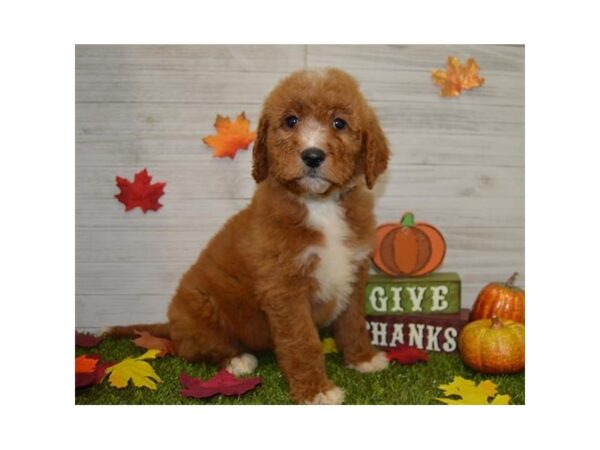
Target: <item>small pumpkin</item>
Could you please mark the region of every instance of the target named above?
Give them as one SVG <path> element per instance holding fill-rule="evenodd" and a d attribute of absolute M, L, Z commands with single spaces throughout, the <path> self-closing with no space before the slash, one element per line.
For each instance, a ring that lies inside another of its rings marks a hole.
<path fill-rule="evenodd" d="M 525 291 L 513 285 L 518 273 L 515 272 L 506 283 L 493 282 L 485 286 L 478 295 L 471 312 L 470 320 L 477 320 L 496 316 L 500 318 L 508 319 L 525 324 Z"/>
<path fill-rule="evenodd" d="M 426 223 L 416 223 L 413 213 L 408 212 L 403 215 L 400 224 L 390 223 L 379 226 L 376 231 L 376 244 L 374 254 L 372 259 L 375 266 L 380 270 L 390 276 L 420 276 L 425 275 L 435 270 L 441 265 L 446 253 L 446 242 L 438 229 Z"/>
<path fill-rule="evenodd" d="M 479 372 L 490 374 L 516 373 L 522 371 L 525 366 L 525 328 L 523 324 L 510 320 L 494 317 L 490 319 L 483 319 L 468 323 L 461 331 L 458 342 L 459 352 L 464 363 L 472 369 Z"/>

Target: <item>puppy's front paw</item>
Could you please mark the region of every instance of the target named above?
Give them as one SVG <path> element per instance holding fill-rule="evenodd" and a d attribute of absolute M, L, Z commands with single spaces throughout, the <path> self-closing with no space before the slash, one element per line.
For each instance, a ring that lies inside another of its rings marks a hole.
<path fill-rule="evenodd" d="M 335 386 L 327 391 L 318 393 L 311 401 L 307 401 L 306 404 L 321 405 L 339 405 L 343 403 L 344 399 L 344 391 L 340 388 Z"/>
<path fill-rule="evenodd" d="M 348 366 L 362 373 L 368 373 L 377 372 L 385 369 L 389 366 L 389 361 L 386 356 L 385 352 L 378 352 L 368 361 L 363 362 L 356 364 L 352 364 Z"/>

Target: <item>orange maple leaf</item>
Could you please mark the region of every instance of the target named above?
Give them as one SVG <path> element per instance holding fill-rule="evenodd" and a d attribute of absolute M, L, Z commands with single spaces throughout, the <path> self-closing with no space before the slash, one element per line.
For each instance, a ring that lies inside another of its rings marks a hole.
<path fill-rule="evenodd" d="M 97 363 L 98 363 L 98 359 L 91 358 L 86 355 L 82 355 L 75 358 L 75 370 L 76 374 L 81 373 L 92 373 L 95 371 Z"/>
<path fill-rule="evenodd" d="M 203 142 L 214 150 L 213 157 L 229 157 L 233 160 L 237 151 L 241 149 L 246 150 L 251 142 L 253 142 L 257 135 L 249 130 L 249 122 L 246 118 L 243 111 L 232 123 L 229 118 L 218 115 L 214 124 L 217 134 L 203 137 Z"/>
<path fill-rule="evenodd" d="M 156 349 L 160 351 L 157 356 L 162 357 L 168 354 L 175 355 L 176 353 L 175 348 L 173 342 L 167 339 L 156 337 L 145 331 L 141 331 L 133 330 L 139 337 L 132 341 L 139 347 L 150 349 Z"/>
<path fill-rule="evenodd" d="M 438 69 L 432 71 L 432 79 L 434 83 L 442 87 L 440 95 L 446 97 L 452 97 L 459 96 L 463 90 L 472 89 L 483 85 L 485 79 L 479 76 L 479 67 L 474 58 L 469 58 L 463 67 L 457 57 L 451 56 L 448 59 L 446 71 Z"/>

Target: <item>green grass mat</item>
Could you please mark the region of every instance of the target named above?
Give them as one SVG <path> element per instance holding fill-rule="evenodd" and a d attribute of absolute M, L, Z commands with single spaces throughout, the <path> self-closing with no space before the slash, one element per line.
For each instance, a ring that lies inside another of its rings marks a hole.
<path fill-rule="evenodd" d="M 327 372 L 331 380 L 346 391 L 345 404 L 442 404 L 434 399 L 442 395 L 437 385 L 450 383 L 455 375 L 478 381 L 490 379 L 497 384 L 499 393 L 511 395 L 511 404 L 525 404 L 525 374 L 494 376 L 479 374 L 465 367 L 457 354 L 430 353 L 429 362 L 406 366 L 392 363 L 387 370 L 373 374 L 361 374 L 345 367 L 339 354 L 326 354 Z M 292 404 L 287 387 L 272 353 L 257 355 L 260 364 L 253 376 L 259 375 L 264 381 L 257 389 L 239 397 L 217 396 L 204 401 L 180 396 L 181 387 L 178 374 L 185 372 L 192 376 L 207 379 L 216 373 L 217 369 L 214 365 L 188 362 L 180 358 L 168 356 L 161 359 L 149 361 L 163 381 L 155 391 L 129 386 L 123 389 L 117 389 L 110 386 L 106 379 L 102 384 L 76 391 L 75 404 L 275 404 Z M 94 349 L 76 348 L 76 355 L 98 353 L 102 359 L 119 361 L 128 356 L 139 356 L 146 350 L 136 347 L 129 339 L 107 339 Z"/>

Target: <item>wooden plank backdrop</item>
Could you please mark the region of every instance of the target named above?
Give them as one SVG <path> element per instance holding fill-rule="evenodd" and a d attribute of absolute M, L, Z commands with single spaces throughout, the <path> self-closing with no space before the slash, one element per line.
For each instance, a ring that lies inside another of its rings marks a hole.
<path fill-rule="evenodd" d="M 233 116 L 244 110 L 255 127 L 264 97 L 283 75 L 298 69 L 334 66 L 347 70 L 358 79 L 367 98 L 376 109 L 394 152 L 390 167 L 376 188 L 378 221 L 398 221 L 403 211 L 412 210 L 420 220 L 431 222 L 444 232 L 449 249 L 442 270 L 459 272 L 463 280 L 463 306 L 470 308 L 480 288 L 489 281 L 506 279 L 513 271 L 519 271 L 524 285 L 524 46 L 76 46 L 76 327 L 91 330 L 117 324 L 161 321 L 180 277 L 227 218 L 247 204 L 255 186 L 250 174 L 250 152 L 240 152 L 235 160 L 213 158 L 200 139 L 211 132 L 216 113 Z M 477 58 L 486 81 L 483 88 L 467 92 L 457 99 L 440 98 L 430 79 L 430 70 L 444 67 L 448 55 Z M 146 167 L 155 181 L 167 181 L 160 211 L 144 214 L 138 209 L 125 214 L 123 205 L 114 200 L 116 174 L 127 178 Z"/>

